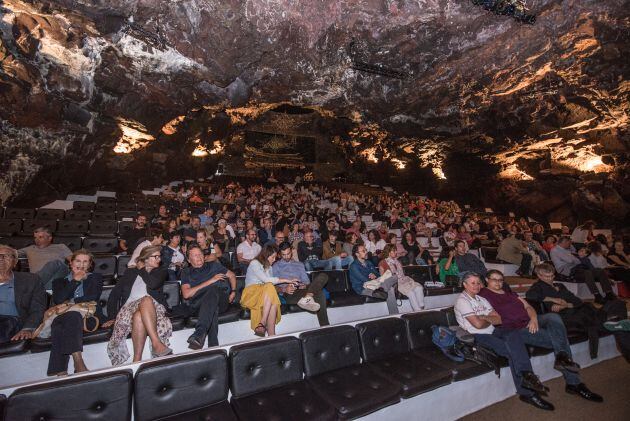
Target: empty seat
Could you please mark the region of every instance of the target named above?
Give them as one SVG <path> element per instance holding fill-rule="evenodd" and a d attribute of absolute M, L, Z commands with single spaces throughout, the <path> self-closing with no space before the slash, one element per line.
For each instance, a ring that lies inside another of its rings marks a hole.
<path fill-rule="evenodd" d="M 136 224 L 134 221 L 120 221 L 118 227 L 118 232 L 120 236 L 124 236 L 126 232 L 134 228 Z"/>
<path fill-rule="evenodd" d="M 0 243 L 11 247 L 17 250 L 28 246 L 33 244 L 33 237 L 18 236 L 16 237 L 8 237 L 0 239 Z"/>
<path fill-rule="evenodd" d="M 48 219 L 52 220 L 63 219 L 66 212 L 62 209 L 55 209 L 41 208 L 37 210 L 36 217 L 38 219 L 46 220 Z"/>
<path fill-rule="evenodd" d="M 79 420 L 127 420 L 131 418 L 132 372 L 125 370 L 85 376 L 77 378 L 70 378 L 17 389 L 8 399 L 5 410 L 5 419 L 10 420 L 41 420 L 56 419 Z"/>
<path fill-rule="evenodd" d="M 26 352 L 29 350 L 29 340 L 21 340 L 19 341 L 12 341 L 0 344 L 0 358 L 14 355 Z M 0 420 L 2 414 L 0 412 Z"/>
<path fill-rule="evenodd" d="M 329 307 L 339 307 L 355 305 L 359 305 L 365 303 L 365 297 L 358 295 L 349 287 L 349 283 L 347 277 L 347 271 L 343 270 L 334 270 L 330 271 L 325 271 L 329 279 L 326 285 L 326 289 L 330 294 Z M 311 279 L 319 272 L 311 272 L 309 275 Z"/>
<path fill-rule="evenodd" d="M 166 301 L 168 305 L 171 309 L 176 306 L 180 304 L 181 300 L 180 285 L 178 282 L 172 282 L 168 281 L 164 283 L 163 289 L 163 293 Z M 185 327 L 185 321 L 183 318 L 179 318 L 171 317 L 171 319 L 173 330 L 180 330 Z"/>
<path fill-rule="evenodd" d="M 34 232 L 35 229 L 40 228 L 47 228 L 54 232 L 57 226 L 57 221 L 53 220 L 45 220 L 29 219 L 25 219 L 22 228 L 22 232 L 26 234 L 30 234 Z"/>
<path fill-rule="evenodd" d="M 118 221 L 122 221 L 124 219 L 135 219 L 138 213 L 134 210 L 130 211 L 122 211 L 120 210 L 116 212 L 117 218 Z"/>
<path fill-rule="evenodd" d="M 82 201 L 74 201 L 73 204 L 73 209 L 76 210 L 85 210 L 92 211 L 94 208 L 95 203 L 94 202 Z"/>
<path fill-rule="evenodd" d="M 133 202 L 118 202 L 117 205 L 117 211 L 131 211 L 136 212 L 136 204 Z"/>
<path fill-rule="evenodd" d="M 127 268 L 127 264 L 128 264 L 131 258 L 131 256 L 127 255 L 122 255 L 118 257 L 117 262 L 116 276 L 119 278 L 124 274 Z"/>
<path fill-rule="evenodd" d="M 197 353 L 176 358 L 155 361 L 144 364 L 136 371 L 134 390 L 134 411 L 135 419 L 139 421 L 150 420 L 176 420 L 187 419 L 236 421 L 236 417 L 227 401 L 228 393 L 228 382 L 227 357 L 224 350 L 209 352 Z"/>
<path fill-rule="evenodd" d="M 402 388 L 402 397 L 408 398 L 451 383 L 453 375 L 451 370 L 438 365 L 411 353 L 406 322 L 398 318 L 387 318 L 385 319 L 362 323 L 356 326 L 360 336 L 363 361 L 375 369 L 384 376 L 399 384 Z"/>
<path fill-rule="evenodd" d="M 230 389 L 232 393 L 232 406 L 240 420 L 329 420 L 335 418 L 335 410 L 315 391 L 311 385 L 302 379 L 303 375 L 302 371 L 303 365 L 300 341 L 294 337 L 280 338 L 234 346 L 230 350 Z"/>
<path fill-rule="evenodd" d="M 116 220 L 116 212 L 110 211 L 95 211 L 92 213 L 91 220 L 94 221 L 115 220 Z"/>
<path fill-rule="evenodd" d="M 10 219 L 0 219 L 0 236 L 11 236 L 16 234 L 20 232 L 22 228 L 22 219 L 12 218 Z"/>
<path fill-rule="evenodd" d="M 65 218 L 71 220 L 89 220 L 91 217 L 92 212 L 89 210 L 79 210 L 74 209 L 66 211 Z"/>
<path fill-rule="evenodd" d="M 467 379 L 492 371 L 489 367 L 470 361 L 465 361 L 460 363 L 451 360 L 444 355 L 432 341 L 432 326 L 437 325 L 448 326 L 449 324 L 446 313 L 441 311 L 428 311 L 424 312 L 405 314 L 401 317 L 407 324 L 408 336 L 411 347 L 418 356 L 441 367 L 449 369 L 453 372 L 453 380 L 456 381 Z"/>
<path fill-rule="evenodd" d="M 356 330 L 350 326 L 337 326 L 304 333 L 300 335 L 305 366 L 306 377 L 315 390 L 332 406 L 336 408 L 338 419 L 348 419 L 360 417 L 400 401 L 400 386 L 382 376 L 371 367 L 360 364 L 360 347 Z"/>
<path fill-rule="evenodd" d="M 79 236 L 55 236 L 53 239 L 53 243 L 60 244 L 65 244 L 71 251 L 75 251 L 81 248 L 82 244 L 82 238 Z"/>
<path fill-rule="evenodd" d="M 427 281 L 433 280 L 431 270 L 435 270 L 435 266 L 429 266 L 409 265 L 409 266 L 403 266 L 404 274 L 412 278 L 417 282 L 423 285 Z"/>
<path fill-rule="evenodd" d="M 84 239 L 83 246 L 85 249 L 92 253 L 100 254 L 107 253 L 115 253 L 118 247 L 118 239 L 114 237 L 88 237 Z"/>
<path fill-rule="evenodd" d="M 112 282 L 116 269 L 116 256 L 105 256 L 103 257 L 94 257 L 94 265 L 93 272 L 100 273 L 103 277 L 105 285 Z"/>
<path fill-rule="evenodd" d="M 95 212 L 115 212 L 116 210 L 116 203 L 111 201 L 104 201 L 104 202 L 99 200 L 96 204 L 94 208 Z"/>
<path fill-rule="evenodd" d="M 92 220 L 90 224 L 90 235 L 116 235 L 118 230 L 118 222 L 115 220 Z"/>
<path fill-rule="evenodd" d="M 490 263 L 503 263 L 497 259 L 498 248 L 497 247 L 481 247 L 481 253 L 484 258 L 484 261 Z"/>
<path fill-rule="evenodd" d="M 85 220 L 63 220 L 58 222 L 57 233 L 61 234 L 65 233 L 66 234 L 73 234 L 82 235 L 88 232 L 89 225 L 89 221 Z"/>
<path fill-rule="evenodd" d="M 4 218 L 7 219 L 31 219 L 35 218 L 35 209 L 25 208 L 12 208 L 8 207 L 5 209 Z"/>

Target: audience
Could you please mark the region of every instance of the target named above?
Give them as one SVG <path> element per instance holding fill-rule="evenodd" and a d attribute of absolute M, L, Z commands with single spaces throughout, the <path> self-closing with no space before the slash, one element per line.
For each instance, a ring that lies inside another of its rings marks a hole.
<path fill-rule="evenodd" d="M 33 234 L 34 244 L 18 250 L 19 254 L 27 257 L 29 265 L 29 271 L 38 275 L 41 283 L 46 290 L 50 290 L 54 279 L 68 275 L 67 258 L 72 254 L 71 250 L 64 244 L 52 244 L 53 239 L 51 230 L 48 228 L 41 227 L 36 229 Z"/>
<path fill-rule="evenodd" d="M 332 229 L 334 230 L 329 231 L 327 237 L 324 241 L 323 246 L 323 260 L 329 261 L 331 269 L 342 269 L 342 267 L 347 266 L 352 263 L 353 259 L 344 249 L 342 241 L 337 241 L 339 235 L 339 231 Z"/>
<path fill-rule="evenodd" d="M 163 233 L 162 235 L 166 244 L 161 248 L 161 266 L 167 269 L 169 274 L 169 280 L 176 281 L 179 279 L 179 273 L 184 264 L 186 259 L 180 246 L 181 239 L 181 235 L 178 231 L 173 233 Z"/>
<path fill-rule="evenodd" d="M 394 287 L 397 282 L 397 278 L 392 275 L 380 282 L 380 285 L 374 288 L 368 288 L 364 285 L 369 281 L 374 281 L 378 279 L 380 274 L 375 266 L 368 257 L 368 252 L 365 245 L 354 245 L 353 254 L 354 260 L 350 266 L 348 272 L 350 283 L 353 289 L 357 294 L 386 300 L 389 314 L 397 314 L 398 310 L 396 300 Z"/>
<path fill-rule="evenodd" d="M 250 229 L 246 231 L 245 241 L 241 242 L 236 249 L 237 259 L 241 273 L 246 273 L 247 268 L 250 262 L 259 254 L 261 250 L 261 246 L 256 242 L 257 235 L 255 229 Z"/>
<path fill-rule="evenodd" d="M 100 274 L 90 272 L 93 262 L 93 256 L 83 248 L 74 252 L 70 257 L 70 272 L 68 276 L 52 280 L 52 304 L 57 305 L 68 303 L 74 304 L 79 303 L 93 302 L 96 306 L 95 316 L 100 320 L 104 319 L 100 307 L 99 300 L 103 287 L 103 280 Z M 51 376 L 67 375 L 69 359 L 72 355 L 75 373 L 83 372 L 88 370 L 82 357 L 84 320 L 80 312 L 68 311 L 55 317 L 51 326 L 51 346 L 47 374 Z M 96 327 L 92 325 L 90 329 Z"/>
<path fill-rule="evenodd" d="M 304 240 L 298 243 L 297 250 L 298 260 L 303 263 L 307 271 L 322 270 L 330 270 L 332 266 L 332 262 L 328 260 L 323 260 L 323 250 L 322 245 L 315 242 L 314 233 L 312 230 L 304 232 Z"/>
<path fill-rule="evenodd" d="M 208 341 L 208 347 L 218 346 L 218 316 L 226 311 L 231 303 L 236 299 L 236 277 L 233 272 L 229 270 L 216 260 L 212 261 L 205 261 L 203 251 L 197 246 L 191 246 L 187 251 L 190 266 L 182 270 L 181 283 L 181 293 L 185 301 L 184 305 L 179 306 L 175 314 L 185 317 L 195 316 L 198 318 L 194 333 L 188 338 L 189 348 L 194 349 L 201 349 L 207 335 Z"/>
<path fill-rule="evenodd" d="M 114 326 L 107 348 L 109 358 L 114 366 L 124 364 L 130 356 L 126 343 L 127 336 L 131 333 L 133 348 L 133 362 L 141 361 L 147 335 L 150 340 L 152 357 L 159 357 L 171 354 L 169 339 L 172 334 L 172 325 L 167 313 L 168 306 L 163 291 L 163 286 L 168 276 L 165 270 L 160 269 L 161 248 L 156 245 L 150 245 L 141 250 L 137 258 L 137 264 L 133 267 L 127 269 L 124 274 L 117 282 L 110 295 L 107 306 L 108 322 L 104 323 L 103 327 Z"/>
<path fill-rule="evenodd" d="M 497 252 L 497 258 L 502 261 L 513 264 L 518 265 L 519 267 L 516 272 L 517 275 L 522 276 L 530 276 L 532 268 L 532 257 L 529 251 L 527 243 L 524 240 L 521 234 L 512 234 L 510 233 L 499 245 Z"/>
<path fill-rule="evenodd" d="M 256 259 L 252 260 L 248 266 L 245 281 L 245 288 L 242 294 L 240 303 L 242 307 L 250 310 L 250 315 L 251 327 L 256 335 L 263 337 L 267 334 L 269 336 L 275 336 L 275 325 L 280 322 L 281 316 L 280 301 L 274 285 L 281 284 L 289 284 L 297 288 L 299 287 L 299 280 L 296 278 L 287 279 L 274 276 L 272 266 L 275 262 L 277 257 L 277 247 L 273 244 L 265 244 Z"/>
<path fill-rule="evenodd" d="M 328 275 L 322 272 L 314 274 L 312 283 L 308 277 L 304 265 L 292 259 L 293 251 L 290 243 L 284 241 L 279 247 L 279 251 L 281 259 L 275 261 L 273 265 L 273 274 L 277 277 L 285 279 L 298 279 L 298 284 L 289 283 L 276 285 L 276 289 L 283 296 L 284 300 L 287 304 L 296 304 L 303 309 L 312 312 L 316 312 L 320 326 L 324 326 L 329 324 L 328 320 L 326 299 L 323 289 L 326 285 L 328 281 Z"/>
<path fill-rule="evenodd" d="M 13 271 L 18 261 L 18 252 L 13 248 L 0 244 L 0 345 L 8 342 L 30 339 L 34 331 L 42 321 L 46 306 L 46 293 L 37 275 L 29 273 Z"/>
<path fill-rule="evenodd" d="M 136 246 L 127 265 L 128 268 L 134 268 L 141 253 L 144 248 L 151 246 L 161 246 L 164 241 L 163 232 L 157 229 L 153 228 L 149 230 L 147 237 Z"/>
<path fill-rule="evenodd" d="M 410 304 L 413 311 L 419 311 L 424 309 L 424 291 L 422 285 L 416 282 L 410 277 L 404 274 L 404 271 L 401 263 L 397 257 L 397 251 L 394 245 L 387 244 L 382 252 L 384 257 L 379 264 L 379 272 L 382 277 L 388 269 L 394 277 L 397 279 L 398 291 L 409 298 Z"/>
<path fill-rule="evenodd" d="M 147 235 L 147 217 L 142 214 L 137 214 L 135 221 L 135 226 L 121 234 L 119 241 L 119 247 L 122 253 L 126 253 L 133 252 L 140 241 L 144 239 Z"/>
<path fill-rule="evenodd" d="M 485 278 L 487 271 L 485 264 L 476 256 L 474 254 L 468 253 L 466 242 L 462 240 L 458 240 L 454 242 L 455 248 L 455 254 L 454 259 L 460 274 L 467 272 L 475 272 Z"/>
<path fill-rule="evenodd" d="M 529 303 L 515 293 L 504 290 L 503 275 L 499 270 L 490 270 L 487 274 L 487 287 L 480 290 L 479 295 L 487 300 L 497 312 L 501 318 L 501 328 L 517 330 L 521 335 L 525 344 L 554 350 L 555 357 L 554 368 L 562 372 L 566 383 L 566 393 L 575 394 L 585 399 L 597 402 L 603 402 L 602 397 L 592 392 L 582 383 L 578 374 L 579 365 L 572 360 L 572 354 L 565 326 L 561 318 L 556 313 L 549 313 L 538 316 L 536 312 Z"/>
<path fill-rule="evenodd" d="M 477 344 L 490 349 L 508 359 L 516 391 L 522 401 L 544 410 L 554 410 L 554 406 L 542 398 L 540 394 L 546 395 L 548 390 L 540 381 L 533 371 L 525 343 L 519 330 L 494 327 L 502 324 L 502 318 L 499 314 L 487 300 L 479 295 L 482 285 L 481 276 L 473 272 L 466 272 L 462 278 L 462 283 L 464 290 L 457 299 L 454 308 L 456 318 L 459 326 L 469 333 L 473 335 Z"/>

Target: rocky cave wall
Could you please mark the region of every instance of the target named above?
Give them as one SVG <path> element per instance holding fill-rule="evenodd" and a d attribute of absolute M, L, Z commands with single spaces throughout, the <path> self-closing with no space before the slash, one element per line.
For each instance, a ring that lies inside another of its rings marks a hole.
<path fill-rule="evenodd" d="M 350 175 L 358 179 L 365 174 L 394 174 L 392 181 L 411 186 L 419 179 L 429 192 L 499 209 L 516 208 L 545 219 L 570 223 L 593 216 L 610 224 L 627 225 L 630 196 L 629 178 L 630 4 L 622 0 L 529 0 L 525 2 L 538 17 L 535 25 L 524 25 L 508 17 L 494 15 L 466 0 L 326 0 L 317 1 L 213 0 L 68 0 L 52 1 L 0 0 L 0 200 L 4 203 L 38 204 L 73 190 L 126 183 L 135 187 L 147 181 L 138 175 L 157 169 L 156 178 L 174 175 L 178 169 L 161 167 L 159 156 L 188 168 L 200 167 L 203 160 L 218 158 L 238 132 L 258 123 L 282 102 L 313 108 L 320 117 L 316 128 L 346 150 Z M 200 146 L 207 151 L 222 151 L 207 158 L 195 158 L 191 153 Z M 375 72 L 366 72 L 359 64 L 369 64 Z"/>

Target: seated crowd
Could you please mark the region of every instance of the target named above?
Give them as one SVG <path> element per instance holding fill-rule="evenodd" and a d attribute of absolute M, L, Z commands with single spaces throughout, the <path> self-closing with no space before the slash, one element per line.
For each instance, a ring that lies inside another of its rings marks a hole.
<path fill-rule="evenodd" d="M 310 189 L 254 185 L 245 187 L 233 182 L 206 192 L 195 190 L 166 191 L 155 216 L 137 214 L 134 226 L 119 238 L 119 252 L 130 256 L 126 272 L 116 281 L 107 305 L 107 318 L 97 303 L 104 286 L 101 276 L 90 271 L 94 256 L 82 249 L 72 253 L 64 244 L 52 244 L 52 232 L 45 227 L 34 231 L 34 245 L 18 250 L 0 244 L 0 343 L 34 338 L 46 314 L 46 290 L 52 290 L 52 304 L 58 307 L 72 305 L 69 310 L 59 311 L 49 328 L 52 341 L 48 375 L 67 375 L 69 359 L 73 358 L 75 373 L 88 370 L 82 358 L 82 334 L 89 321 L 97 320 L 101 327 L 113 329 L 106 351 L 113 365 L 141 360 L 147 337 L 154 357 L 172 354 L 169 342 L 173 329 L 171 318 L 194 318 L 195 328 L 188 340 L 190 349 L 218 346 L 218 317 L 234 304 L 248 310 L 254 335 L 271 337 L 281 319 L 281 304 L 293 304 L 316 315 L 321 326 L 327 325 L 327 271 L 346 269 L 354 293 L 385 301 L 390 314 L 398 313 L 398 293 L 407 297 L 414 312 L 425 308 L 425 288 L 463 285 L 464 291 L 454 305 L 458 323 L 481 344 L 508 358 L 517 391 L 523 400 L 546 410 L 554 407 L 539 396 L 546 392 L 532 371 L 525 343 L 554 349 L 557 367 L 565 376 L 567 391 L 594 401 L 602 400 L 581 383 L 567 340 L 565 325 L 582 329 L 588 334 L 592 358 L 596 357 L 599 333 L 608 328 L 623 342 L 628 327 L 625 304 L 617 299 L 610 280 L 629 282 L 630 261 L 622 241 L 594 235 L 592 221 L 577 227 L 571 235 L 565 227 L 559 237 L 545 231 L 541 225 L 523 219 L 500 222 L 497 217 L 464 211 L 455 203 L 401 195 L 369 196 L 312 185 Z M 475 250 L 488 245 L 498 246 L 497 257 L 502 262 L 518 265 L 519 276 L 536 276 L 538 280 L 527 293 L 528 302 L 510 291 L 500 271 L 488 269 Z M 557 282 L 570 278 L 587 284 L 599 308 L 582 301 Z M 403 265 L 429 266 L 437 277 L 423 285 L 403 273 Z M 183 303 L 169 308 L 163 289 L 167 281 L 180 281 Z M 188 209 L 208 201 L 225 203 L 219 211 L 209 206 L 197 215 Z M 21 255 L 27 259 L 30 273 L 13 271 Z M 430 239 L 438 237 L 442 252 L 435 259 Z M 92 318 L 86 318 L 84 310 L 89 302 L 96 302 Z M 127 349 L 126 338 L 131 335 L 133 351 Z M 309 271 L 319 271 L 310 280 Z"/>

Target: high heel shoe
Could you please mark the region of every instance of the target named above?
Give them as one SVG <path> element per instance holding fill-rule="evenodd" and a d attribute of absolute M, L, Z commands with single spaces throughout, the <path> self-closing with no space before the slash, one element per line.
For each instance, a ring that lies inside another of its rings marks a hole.
<path fill-rule="evenodd" d="M 259 323 L 254 330 L 254 334 L 257 336 L 261 337 L 265 337 L 266 331 L 267 331 L 265 325 L 261 323 Z"/>
<path fill-rule="evenodd" d="M 173 351 L 171 348 L 167 347 L 164 351 L 158 353 L 154 352 L 151 352 L 151 354 L 153 358 L 162 357 L 169 355 L 170 355 L 174 352 Z"/>

